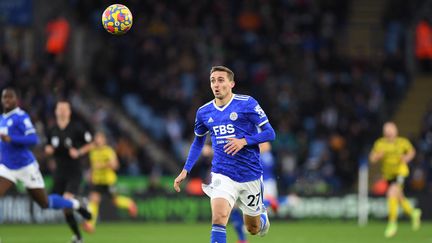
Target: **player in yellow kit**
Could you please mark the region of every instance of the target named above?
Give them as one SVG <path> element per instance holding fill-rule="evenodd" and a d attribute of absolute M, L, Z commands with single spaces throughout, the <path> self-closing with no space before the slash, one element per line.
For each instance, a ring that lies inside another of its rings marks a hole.
<path fill-rule="evenodd" d="M 387 192 L 388 218 L 388 225 L 385 231 L 385 237 L 389 238 L 394 236 L 397 231 L 398 206 L 401 205 L 405 213 L 411 218 L 413 230 L 418 230 L 420 226 L 421 210 L 413 208 L 409 201 L 406 198 L 403 191 L 403 186 L 405 178 L 409 175 L 408 163 L 415 157 L 415 150 L 408 139 L 398 136 L 398 130 L 396 124 L 392 122 L 386 122 L 383 127 L 383 137 L 376 140 L 369 156 L 369 159 L 371 163 L 381 162 L 382 167 L 382 175 L 389 185 Z"/>
<path fill-rule="evenodd" d="M 115 170 L 117 170 L 119 166 L 118 160 L 115 151 L 107 144 L 105 135 L 102 131 L 95 134 L 94 142 L 90 151 L 89 154 L 91 169 L 91 184 L 88 207 L 93 216 L 92 219 L 83 223 L 83 229 L 88 232 L 94 232 L 98 216 L 100 202 L 102 194 L 108 194 L 112 199 L 114 204 L 119 208 L 128 209 L 131 217 L 137 217 L 137 208 L 135 202 L 130 198 L 124 196 L 116 195 L 114 192 L 114 186 L 117 180 L 117 176 Z"/>

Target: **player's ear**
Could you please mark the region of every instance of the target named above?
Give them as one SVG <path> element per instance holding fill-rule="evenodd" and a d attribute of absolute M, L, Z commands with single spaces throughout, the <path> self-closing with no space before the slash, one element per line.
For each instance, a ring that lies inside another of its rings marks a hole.
<path fill-rule="evenodd" d="M 232 89 L 235 85 L 235 81 L 233 79 L 231 82 L 231 85 L 230 85 Z"/>

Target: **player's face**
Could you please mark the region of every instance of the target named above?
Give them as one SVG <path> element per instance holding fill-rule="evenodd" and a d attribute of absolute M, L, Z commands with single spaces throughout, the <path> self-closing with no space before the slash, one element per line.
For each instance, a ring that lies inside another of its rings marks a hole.
<path fill-rule="evenodd" d="M 230 81 L 228 78 L 228 73 L 223 71 L 214 71 L 210 76 L 210 78 L 211 88 L 216 99 L 223 99 L 225 98 L 232 93 L 232 89 L 234 86 L 234 81 Z"/>
<path fill-rule="evenodd" d="M 69 119 L 71 115 L 71 111 L 70 104 L 67 102 L 58 102 L 56 106 L 55 114 L 58 119 Z"/>
<path fill-rule="evenodd" d="M 392 139 L 396 138 L 398 134 L 398 130 L 395 124 L 390 122 L 388 123 L 386 123 L 383 128 L 383 133 L 384 137 L 389 138 L 387 139 Z"/>
<path fill-rule="evenodd" d="M 106 138 L 104 134 L 99 132 L 95 134 L 95 138 L 94 139 L 97 146 L 105 145 L 106 143 Z"/>
<path fill-rule="evenodd" d="M 4 111 L 7 112 L 12 110 L 17 107 L 17 97 L 15 91 L 10 89 L 5 89 L 2 91 L 2 95 L 1 100 Z"/>

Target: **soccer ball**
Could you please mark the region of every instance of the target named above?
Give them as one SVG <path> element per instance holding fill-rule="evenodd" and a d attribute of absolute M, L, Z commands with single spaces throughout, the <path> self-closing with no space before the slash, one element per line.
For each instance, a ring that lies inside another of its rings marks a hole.
<path fill-rule="evenodd" d="M 125 6 L 121 4 L 113 4 L 106 8 L 102 15 L 102 24 L 106 31 L 112 34 L 117 35 L 121 35 L 126 33 L 131 27 L 133 23 L 133 19 L 132 14 L 129 9 Z"/>

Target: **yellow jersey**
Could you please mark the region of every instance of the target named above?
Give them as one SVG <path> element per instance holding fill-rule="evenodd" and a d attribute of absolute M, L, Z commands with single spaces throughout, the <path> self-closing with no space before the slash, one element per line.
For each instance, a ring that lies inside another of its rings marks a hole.
<path fill-rule="evenodd" d="M 116 182 L 117 178 L 116 174 L 114 170 L 110 168 L 96 169 L 102 165 L 106 165 L 112 160 L 116 159 L 116 155 L 114 150 L 109 146 L 105 145 L 105 146 L 94 148 L 90 150 L 89 155 L 90 162 L 91 168 L 91 178 L 92 184 L 97 185 L 112 185 Z"/>
<path fill-rule="evenodd" d="M 402 176 L 405 177 L 409 175 L 409 171 L 408 166 L 403 160 L 402 162 L 402 157 L 409 152 L 413 151 L 413 147 L 409 140 L 405 138 L 401 137 L 397 137 L 394 142 L 391 142 L 386 139 L 382 137 L 376 140 L 373 147 L 372 152 L 377 153 L 382 153 L 384 154 L 381 160 L 382 166 L 382 173 L 385 179 L 393 179 L 398 176 Z"/>

